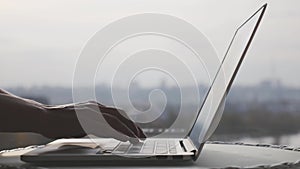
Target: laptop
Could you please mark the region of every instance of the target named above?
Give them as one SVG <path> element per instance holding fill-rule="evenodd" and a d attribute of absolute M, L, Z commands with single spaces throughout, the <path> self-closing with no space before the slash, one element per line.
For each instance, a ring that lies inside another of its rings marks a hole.
<path fill-rule="evenodd" d="M 37 148 L 21 156 L 21 160 L 29 163 L 46 164 L 57 164 L 62 163 L 74 165 L 77 164 L 85 164 L 102 163 L 107 162 L 112 165 L 116 163 L 115 160 L 119 162 L 138 161 L 148 161 L 151 165 L 155 161 L 172 161 L 172 163 L 178 161 L 195 161 L 199 156 L 206 140 L 209 138 L 216 128 L 222 116 L 226 96 L 230 89 L 234 79 L 248 50 L 256 32 L 266 10 L 267 4 L 265 4 L 257 10 L 257 11 L 238 27 L 233 37 L 222 61 L 201 105 L 198 114 L 190 131 L 185 138 L 148 138 L 141 142 L 133 144 L 129 142 L 121 142 L 117 140 L 106 138 L 97 138 L 92 140 L 88 138 L 76 139 L 63 139 L 57 140 L 42 147 Z"/>

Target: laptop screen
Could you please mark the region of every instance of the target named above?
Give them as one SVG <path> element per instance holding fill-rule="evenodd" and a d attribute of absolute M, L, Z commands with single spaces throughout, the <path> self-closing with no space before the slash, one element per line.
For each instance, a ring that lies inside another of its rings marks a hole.
<path fill-rule="evenodd" d="M 213 80 L 207 93 L 205 99 L 200 108 L 198 116 L 189 134 L 189 136 L 197 148 L 204 142 L 209 138 L 216 128 L 223 112 L 226 97 L 238 70 L 246 54 L 261 20 L 265 11 L 267 4 L 265 4 L 249 18 L 240 26 L 238 28 L 235 33 L 224 57 Z"/>

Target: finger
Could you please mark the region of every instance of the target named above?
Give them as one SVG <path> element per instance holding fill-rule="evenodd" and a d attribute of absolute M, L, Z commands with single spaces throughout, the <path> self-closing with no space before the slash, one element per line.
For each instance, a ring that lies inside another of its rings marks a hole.
<path fill-rule="evenodd" d="M 86 116 L 82 116 L 88 118 L 88 123 L 91 124 L 96 124 L 100 125 L 100 129 L 99 127 L 95 127 L 91 128 L 90 129 L 88 134 L 93 134 L 97 136 L 114 138 L 121 141 L 131 141 L 138 140 L 138 139 L 130 129 L 118 119 L 114 116 L 110 114 L 100 113 L 88 107 L 86 107 L 83 111 Z M 102 123 L 99 124 L 98 116 L 102 116 Z M 93 112 L 90 117 L 86 117 L 88 114 L 85 112 Z"/>
<path fill-rule="evenodd" d="M 133 144 L 139 143 L 141 141 L 137 138 L 129 138 L 129 142 Z"/>
<path fill-rule="evenodd" d="M 115 132 L 122 132 L 114 135 L 113 134 L 113 138 L 117 139 L 121 141 L 125 142 L 129 140 L 132 144 L 138 143 L 140 142 L 138 137 L 124 124 L 119 120 L 112 116 L 108 117 L 106 118 L 108 118 L 112 117 L 114 121 L 115 119 L 117 122 L 112 124 L 117 124 L 117 126 L 113 125 L 112 128 L 113 128 L 117 131 Z M 117 128 L 118 126 L 121 128 Z M 114 128 L 115 126 L 116 128 Z"/>
<path fill-rule="evenodd" d="M 147 137 L 140 127 L 137 125 L 132 121 L 128 119 L 122 117 L 124 116 L 116 114 L 113 112 L 114 113 L 110 112 L 109 112 L 110 114 L 115 116 L 133 132 L 136 137 L 143 139 L 147 138 Z M 107 112 L 102 112 L 105 113 Z"/>
<path fill-rule="evenodd" d="M 126 135 L 132 138 L 138 138 L 134 132 L 125 124 L 116 117 L 110 114 L 104 113 L 102 113 L 103 116 L 108 123 L 111 127 L 119 132 L 121 132 L 120 135 L 121 133 Z"/>
<path fill-rule="evenodd" d="M 142 138 L 146 138 L 145 134 L 143 132 L 139 126 L 138 126 L 132 121 L 130 119 L 125 112 L 125 111 L 118 109 L 110 107 L 108 107 L 101 105 L 101 104 L 94 101 L 90 101 L 82 104 L 80 105 L 84 105 L 98 112 L 99 111 L 103 113 L 107 113 L 111 115 L 116 117 L 118 119 L 130 129 L 130 131 L 134 133 L 135 134 L 130 135 L 131 137 L 134 135 L 134 137 Z"/>
<path fill-rule="evenodd" d="M 113 112 L 105 112 L 103 113 L 108 113 L 116 117 L 117 118 L 129 128 L 134 134 L 135 135 L 138 137 L 140 137 L 140 133 L 139 128 L 134 122 L 126 118 L 121 115 L 116 111 L 111 111 Z"/>
<path fill-rule="evenodd" d="M 95 110 L 95 111 L 99 111 L 99 108 L 102 113 L 106 113 L 110 114 L 114 116 L 122 122 L 133 132 L 134 132 L 134 135 L 138 137 L 143 137 L 143 135 L 140 136 L 140 134 L 139 127 L 132 121 L 130 119 L 124 111 L 120 110 L 115 108 L 109 107 L 104 106 L 96 102 L 88 102 L 88 107 L 89 107 Z"/>
<path fill-rule="evenodd" d="M 130 138 L 130 137 L 127 136 L 122 134 L 116 134 L 112 136 L 113 138 L 123 142 L 125 142 L 131 139 Z"/>
<path fill-rule="evenodd" d="M 138 126 L 139 133 L 138 137 L 142 139 L 143 139 L 147 138 L 146 134 L 142 131 L 142 129 Z"/>
<path fill-rule="evenodd" d="M 101 111 L 102 111 L 106 113 L 108 113 L 116 117 L 125 124 L 126 124 L 127 127 L 130 128 L 131 132 L 132 130 L 136 136 L 140 137 L 140 134 L 139 127 L 131 120 L 130 119 L 124 111 L 113 108 L 107 107 L 102 108 L 101 106 Z"/>

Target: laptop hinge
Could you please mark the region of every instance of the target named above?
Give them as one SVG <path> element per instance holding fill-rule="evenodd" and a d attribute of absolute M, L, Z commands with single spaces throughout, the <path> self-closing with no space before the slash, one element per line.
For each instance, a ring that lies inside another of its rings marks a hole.
<path fill-rule="evenodd" d="M 197 150 L 189 138 L 181 140 L 180 139 L 180 143 L 183 148 L 186 152 L 196 152 Z"/>

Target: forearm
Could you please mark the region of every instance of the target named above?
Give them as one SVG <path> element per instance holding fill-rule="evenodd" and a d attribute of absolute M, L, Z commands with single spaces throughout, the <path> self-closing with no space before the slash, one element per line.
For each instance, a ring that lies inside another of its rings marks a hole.
<path fill-rule="evenodd" d="M 73 109 L 64 108 L 63 106 L 49 107 L 34 101 L 22 98 L 1 90 L 0 93 L 0 112 L 1 116 L 0 121 L 0 132 L 33 132 L 41 134 L 49 138 L 83 137 L 85 134 L 77 118 L 75 110 Z"/>
<path fill-rule="evenodd" d="M 1 116 L 0 121 L 0 132 L 38 132 L 39 128 L 40 127 L 45 116 L 45 112 L 43 107 L 42 104 L 37 104 L 36 102 L 32 102 L 29 100 L 18 97 L 1 90 L 0 95 L 0 112 Z"/>

